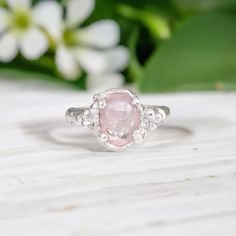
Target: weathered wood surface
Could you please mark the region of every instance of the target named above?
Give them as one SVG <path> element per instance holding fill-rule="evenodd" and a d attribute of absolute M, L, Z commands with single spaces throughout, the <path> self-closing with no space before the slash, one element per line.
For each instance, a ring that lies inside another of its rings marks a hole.
<path fill-rule="evenodd" d="M 107 152 L 96 143 L 96 139 L 83 130 L 67 124 L 64 119 L 64 110 L 70 106 L 88 105 L 91 101 L 90 95 L 37 82 L 0 80 L 0 105 L 1 109 L 0 126 L 0 236 L 7 236 L 116 236 L 196 236 L 232 236 L 236 236 L 236 111 L 235 107 L 236 93 L 213 93 L 146 95 L 141 97 L 143 102 L 170 106 L 173 114 L 158 131 L 150 137 L 148 141 L 135 150 L 119 153 Z"/>

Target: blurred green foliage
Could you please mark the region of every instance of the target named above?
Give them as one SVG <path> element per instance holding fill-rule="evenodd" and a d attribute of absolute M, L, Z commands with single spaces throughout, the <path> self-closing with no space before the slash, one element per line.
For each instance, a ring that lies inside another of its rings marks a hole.
<path fill-rule="evenodd" d="M 96 7 L 94 12 L 85 25 L 100 19 L 113 19 L 117 21 L 121 28 L 121 44 L 126 45 L 132 53 L 130 65 L 124 73 L 128 82 L 134 82 L 142 92 L 157 92 L 189 90 L 208 90 L 223 89 L 228 90 L 236 88 L 236 0 L 120 0 L 97 0 Z M 23 73 L 27 73 L 32 77 L 37 70 L 37 77 L 52 79 L 58 78 L 58 81 L 62 81 L 54 68 L 54 62 L 49 53 L 45 59 L 33 62 L 27 62 L 19 56 L 12 65 L 0 64 L 1 73 L 5 73 L 13 76 L 17 74 L 19 70 Z M 85 78 L 74 82 L 68 82 L 80 88 L 85 88 Z"/>
<path fill-rule="evenodd" d="M 186 90 L 229 89 L 236 86 L 236 17 L 221 13 L 205 13 L 193 17 L 182 26 L 180 30 L 174 33 L 172 39 L 153 54 L 144 68 L 143 74 L 141 78 L 140 85 L 143 91 L 167 91 Z"/>

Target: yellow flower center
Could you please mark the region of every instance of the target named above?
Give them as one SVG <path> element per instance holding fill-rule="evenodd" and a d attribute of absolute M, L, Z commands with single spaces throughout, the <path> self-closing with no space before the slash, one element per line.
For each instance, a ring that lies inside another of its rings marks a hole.
<path fill-rule="evenodd" d="M 11 22 L 12 28 L 19 30 L 24 30 L 28 28 L 30 26 L 31 22 L 31 17 L 30 12 L 26 11 L 28 10 L 22 9 L 18 9 L 14 11 L 13 14 Z"/>
<path fill-rule="evenodd" d="M 72 47 L 78 45 L 78 38 L 75 30 L 73 29 L 65 29 L 63 33 L 63 40 L 64 44 L 68 46 L 68 47 Z"/>

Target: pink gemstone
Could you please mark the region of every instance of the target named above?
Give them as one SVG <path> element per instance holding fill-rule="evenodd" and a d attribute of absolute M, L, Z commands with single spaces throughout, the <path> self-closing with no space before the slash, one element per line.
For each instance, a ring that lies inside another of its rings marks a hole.
<path fill-rule="evenodd" d="M 128 93 L 122 92 L 114 92 L 106 97 L 105 102 L 106 100 L 106 105 L 104 109 L 100 109 L 100 113 L 99 117 L 100 123 L 100 127 L 103 133 L 105 133 L 108 137 L 108 143 L 116 147 L 121 147 L 133 141 L 133 135 L 134 131 L 140 127 L 141 121 L 141 114 L 136 105 L 132 103 L 133 99 Z"/>

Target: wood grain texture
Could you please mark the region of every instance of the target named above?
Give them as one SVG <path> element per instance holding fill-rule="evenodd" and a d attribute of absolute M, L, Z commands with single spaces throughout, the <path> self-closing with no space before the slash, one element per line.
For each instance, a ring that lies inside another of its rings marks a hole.
<path fill-rule="evenodd" d="M 127 152 L 117 153 L 105 151 L 87 131 L 81 128 L 67 124 L 64 119 L 64 111 L 71 106 L 83 106 L 91 103 L 91 95 L 42 82 L 0 80 L 0 104 L 1 108 L 0 131 L 0 236 L 11 236 L 114 236 L 180 236 L 199 235 L 236 236 L 236 112 L 235 107 L 236 93 L 207 93 L 150 95 L 140 96 L 143 103 L 165 105 L 172 107 L 172 114 L 166 121 L 143 145 Z"/>

